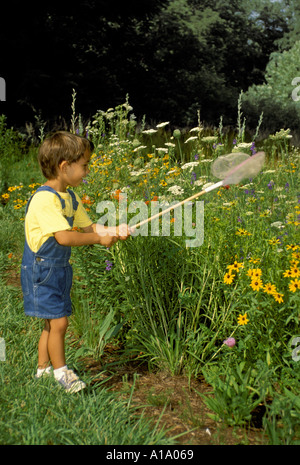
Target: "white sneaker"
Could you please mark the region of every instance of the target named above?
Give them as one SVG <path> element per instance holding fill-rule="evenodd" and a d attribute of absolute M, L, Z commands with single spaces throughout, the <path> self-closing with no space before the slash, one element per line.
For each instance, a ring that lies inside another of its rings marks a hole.
<path fill-rule="evenodd" d="M 64 370 L 61 378 L 57 379 L 58 383 L 64 388 L 66 392 L 69 392 L 74 393 L 79 391 L 85 388 L 86 384 L 82 381 L 79 378 L 72 370 L 68 369 Z"/>

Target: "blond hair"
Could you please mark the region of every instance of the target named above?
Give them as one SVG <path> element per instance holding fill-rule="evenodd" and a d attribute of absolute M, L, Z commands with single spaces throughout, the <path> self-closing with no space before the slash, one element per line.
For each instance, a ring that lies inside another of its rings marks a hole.
<path fill-rule="evenodd" d="M 38 159 L 41 170 L 46 179 L 55 179 L 57 175 L 57 170 L 61 162 L 66 161 L 70 164 L 76 162 L 84 155 L 87 149 L 90 153 L 93 149 L 93 144 L 87 139 L 78 135 L 70 133 L 66 131 L 58 131 L 46 137 L 40 147 L 38 155 Z"/>

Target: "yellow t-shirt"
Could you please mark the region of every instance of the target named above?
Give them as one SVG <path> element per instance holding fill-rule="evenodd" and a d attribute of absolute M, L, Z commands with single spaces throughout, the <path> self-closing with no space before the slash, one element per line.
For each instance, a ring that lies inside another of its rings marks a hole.
<path fill-rule="evenodd" d="M 25 234 L 27 242 L 31 250 L 36 253 L 42 245 L 49 237 L 54 236 L 55 232 L 72 229 L 69 224 L 65 216 L 70 217 L 74 215 L 74 220 L 73 227 L 83 228 L 92 224 L 92 223 L 78 195 L 74 193 L 79 204 L 77 209 L 74 214 L 73 210 L 72 197 L 68 192 L 57 192 L 65 202 L 65 207 L 63 210 L 60 200 L 57 195 L 52 192 L 46 191 L 36 192 L 31 201 L 25 219 Z"/>

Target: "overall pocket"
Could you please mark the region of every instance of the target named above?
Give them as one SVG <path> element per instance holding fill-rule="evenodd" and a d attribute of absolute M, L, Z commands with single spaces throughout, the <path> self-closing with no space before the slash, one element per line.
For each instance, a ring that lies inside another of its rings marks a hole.
<path fill-rule="evenodd" d="M 32 277 L 34 286 L 38 286 L 45 285 L 50 279 L 52 275 L 53 271 L 53 267 L 45 266 L 34 264 L 33 267 L 33 273 Z"/>

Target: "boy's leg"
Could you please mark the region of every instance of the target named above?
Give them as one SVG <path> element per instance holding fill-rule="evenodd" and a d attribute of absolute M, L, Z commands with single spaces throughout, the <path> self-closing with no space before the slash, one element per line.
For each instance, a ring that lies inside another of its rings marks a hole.
<path fill-rule="evenodd" d="M 54 371 L 54 376 L 55 378 L 67 392 L 77 392 L 85 388 L 86 384 L 78 378 L 78 377 L 73 371 L 68 369 L 66 365 L 64 345 L 65 335 L 68 324 L 67 316 L 62 318 L 49 320 L 49 324 L 50 328 L 48 340 L 48 349 L 49 355 Z"/>
<path fill-rule="evenodd" d="M 46 369 L 49 364 L 50 360 L 48 350 L 48 342 L 49 332 L 50 328 L 48 320 L 45 320 L 45 325 L 41 335 L 40 338 L 38 346 L 38 368 L 41 369 Z"/>
<path fill-rule="evenodd" d="M 66 316 L 61 318 L 48 320 L 49 324 L 48 349 L 48 353 L 54 370 L 66 366 L 65 353 L 65 348 L 64 343 L 65 339 L 65 335 L 68 325 L 68 320 Z"/>

